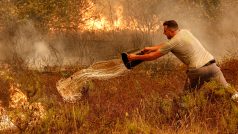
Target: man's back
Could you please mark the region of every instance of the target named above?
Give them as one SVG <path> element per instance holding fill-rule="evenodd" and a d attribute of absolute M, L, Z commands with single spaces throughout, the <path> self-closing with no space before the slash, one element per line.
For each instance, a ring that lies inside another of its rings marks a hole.
<path fill-rule="evenodd" d="M 200 68 L 214 58 L 201 44 L 188 30 L 183 30 L 183 29 L 179 31 L 178 32 L 172 39 L 171 39 L 167 42 L 161 47 L 160 52 L 164 54 L 169 52 L 170 51 L 184 63 L 190 68 Z"/>

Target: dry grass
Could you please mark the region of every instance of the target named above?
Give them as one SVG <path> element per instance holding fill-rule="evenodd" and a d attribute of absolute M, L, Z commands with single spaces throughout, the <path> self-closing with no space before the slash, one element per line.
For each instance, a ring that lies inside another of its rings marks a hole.
<path fill-rule="evenodd" d="M 72 70 L 64 72 L 45 73 L 24 69 L 17 71 L 11 68 L 8 75 L 11 79 L 1 78 L 1 96 L 1 100 L 4 100 L 5 107 L 7 107 L 7 93 L 5 91 L 11 81 L 15 81 L 21 84 L 21 89 L 27 96 L 30 102 L 41 102 L 47 109 L 46 117 L 37 126 L 31 125 L 26 125 L 17 131 L 25 133 L 126 133 L 130 134 L 145 133 L 201 133 L 237 133 L 238 117 L 238 108 L 236 104 L 230 100 L 230 95 L 223 89 L 219 87 L 214 82 L 206 83 L 200 90 L 192 92 L 183 92 L 183 86 L 186 78 L 184 66 L 175 66 L 171 60 L 165 65 L 163 61 L 144 63 L 133 70 L 126 75 L 108 80 L 90 80 L 89 92 L 85 94 L 84 98 L 75 104 L 65 103 L 57 91 L 55 85 L 57 81 L 67 73 L 72 74 Z M 238 60 L 234 59 L 230 59 L 221 64 L 222 71 L 227 79 L 233 86 L 237 86 L 237 71 Z M 27 124 L 27 120 L 24 121 L 23 124 Z"/>

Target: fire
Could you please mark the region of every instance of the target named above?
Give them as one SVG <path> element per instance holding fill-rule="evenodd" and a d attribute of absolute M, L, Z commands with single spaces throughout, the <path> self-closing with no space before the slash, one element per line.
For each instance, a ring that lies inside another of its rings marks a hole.
<path fill-rule="evenodd" d="M 115 19 L 114 19 L 110 21 L 110 19 L 104 15 L 103 14 L 99 14 L 100 17 L 98 18 L 92 18 L 86 21 L 84 28 L 84 30 L 102 30 L 109 31 L 117 29 L 123 30 L 121 29 L 126 29 L 125 24 L 125 22 L 123 20 L 123 8 L 122 6 L 118 6 L 116 9 L 115 14 Z M 91 15 L 91 13 L 87 14 L 85 16 Z M 93 9 L 96 10 L 96 8 Z"/>
<path fill-rule="evenodd" d="M 114 18 L 109 18 L 102 14 L 100 14 L 101 17 L 97 19 L 91 19 L 87 21 L 86 22 L 86 26 L 85 24 L 84 30 L 93 30 L 98 31 L 103 30 L 107 31 L 118 30 L 125 30 L 149 32 L 154 32 L 158 30 L 159 28 L 159 24 L 160 24 L 158 16 L 154 15 L 153 16 L 149 22 L 140 23 L 136 18 L 127 16 L 123 16 L 124 11 L 123 6 L 118 6 L 114 8 L 115 12 Z"/>
<path fill-rule="evenodd" d="M 123 21 L 122 23 L 123 19 L 123 7 L 121 6 L 119 6 L 116 11 L 116 15 L 118 19 L 115 21 L 114 22 L 114 27 L 119 28 L 119 27 L 123 27 Z"/>
<path fill-rule="evenodd" d="M 137 21 L 141 18 L 136 18 L 132 16 L 125 16 L 124 9 L 122 5 L 118 5 L 114 7 L 111 9 L 111 13 L 110 15 L 106 15 L 101 12 L 98 11 L 100 11 L 95 3 L 91 2 L 90 3 L 91 8 L 88 11 L 83 13 L 82 18 L 81 18 L 84 23 L 76 24 L 72 22 L 70 27 L 74 27 L 76 26 L 77 31 L 103 31 L 124 30 L 135 31 L 152 32 L 157 31 L 159 28 L 159 20 L 157 16 L 155 14 L 150 21 L 150 22 Z M 50 31 L 57 31 L 57 28 L 54 28 L 53 25 L 55 22 L 56 24 L 59 19 L 60 18 L 54 17 L 50 23 Z M 60 29 L 61 31 L 65 31 L 68 29 L 63 24 L 62 27 L 60 25 Z"/>
<path fill-rule="evenodd" d="M 87 21 L 85 25 L 84 30 L 100 30 L 107 29 L 109 28 L 105 28 L 109 25 L 110 25 L 106 18 L 104 17 L 100 18 L 102 19 L 91 19 Z"/>

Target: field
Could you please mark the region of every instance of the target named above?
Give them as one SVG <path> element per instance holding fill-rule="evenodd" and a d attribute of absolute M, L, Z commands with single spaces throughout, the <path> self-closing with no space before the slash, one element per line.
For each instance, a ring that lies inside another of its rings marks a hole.
<path fill-rule="evenodd" d="M 82 91 L 83 97 L 75 103 L 66 103 L 59 94 L 55 86 L 57 81 L 62 78 L 69 76 L 81 68 L 72 67 L 62 71 L 41 72 L 22 68 L 23 69 L 15 71 L 13 67 L 4 65 L 1 69 L 1 104 L 6 110 L 12 122 L 18 127 L 6 132 L 41 133 L 141 133 L 237 133 L 237 129 L 238 119 L 237 115 L 238 109 L 237 104 L 230 99 L 230 94 L 213 82 L 207 83 L 199 90 L 192 92 L 183 91 L 183 86 L 186 78 L 185 67 L 176 65 L 171 61 L 158 60 L 154 62 L 143 63 L 125 75 L 106 80 L 99 80 L 95 79 L 90 81 L 87 90 Z M 238 63 L 237 59 L 227 59 L 219 64 L 228 82 L 236 87 L 237 85 L 237 75 L 238 71 L 236 67 Z M 13 101 L 14 96 L 16 96 L 16 92 L 26 94 L 27 101 L 19 95 L 17 100 Z"/>

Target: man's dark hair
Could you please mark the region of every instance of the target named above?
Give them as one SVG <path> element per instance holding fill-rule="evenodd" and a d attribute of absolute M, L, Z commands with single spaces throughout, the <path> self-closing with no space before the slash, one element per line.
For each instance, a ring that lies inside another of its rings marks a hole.
<path fill-rule="evenodd" d="M 174 20 L 167 20 L 169 21 L 165 21 L 163 24 L 163 26 L 167 26 L 168 28 L 177 29 L 178 29 L 178 25 L 176 21 Z"/>

